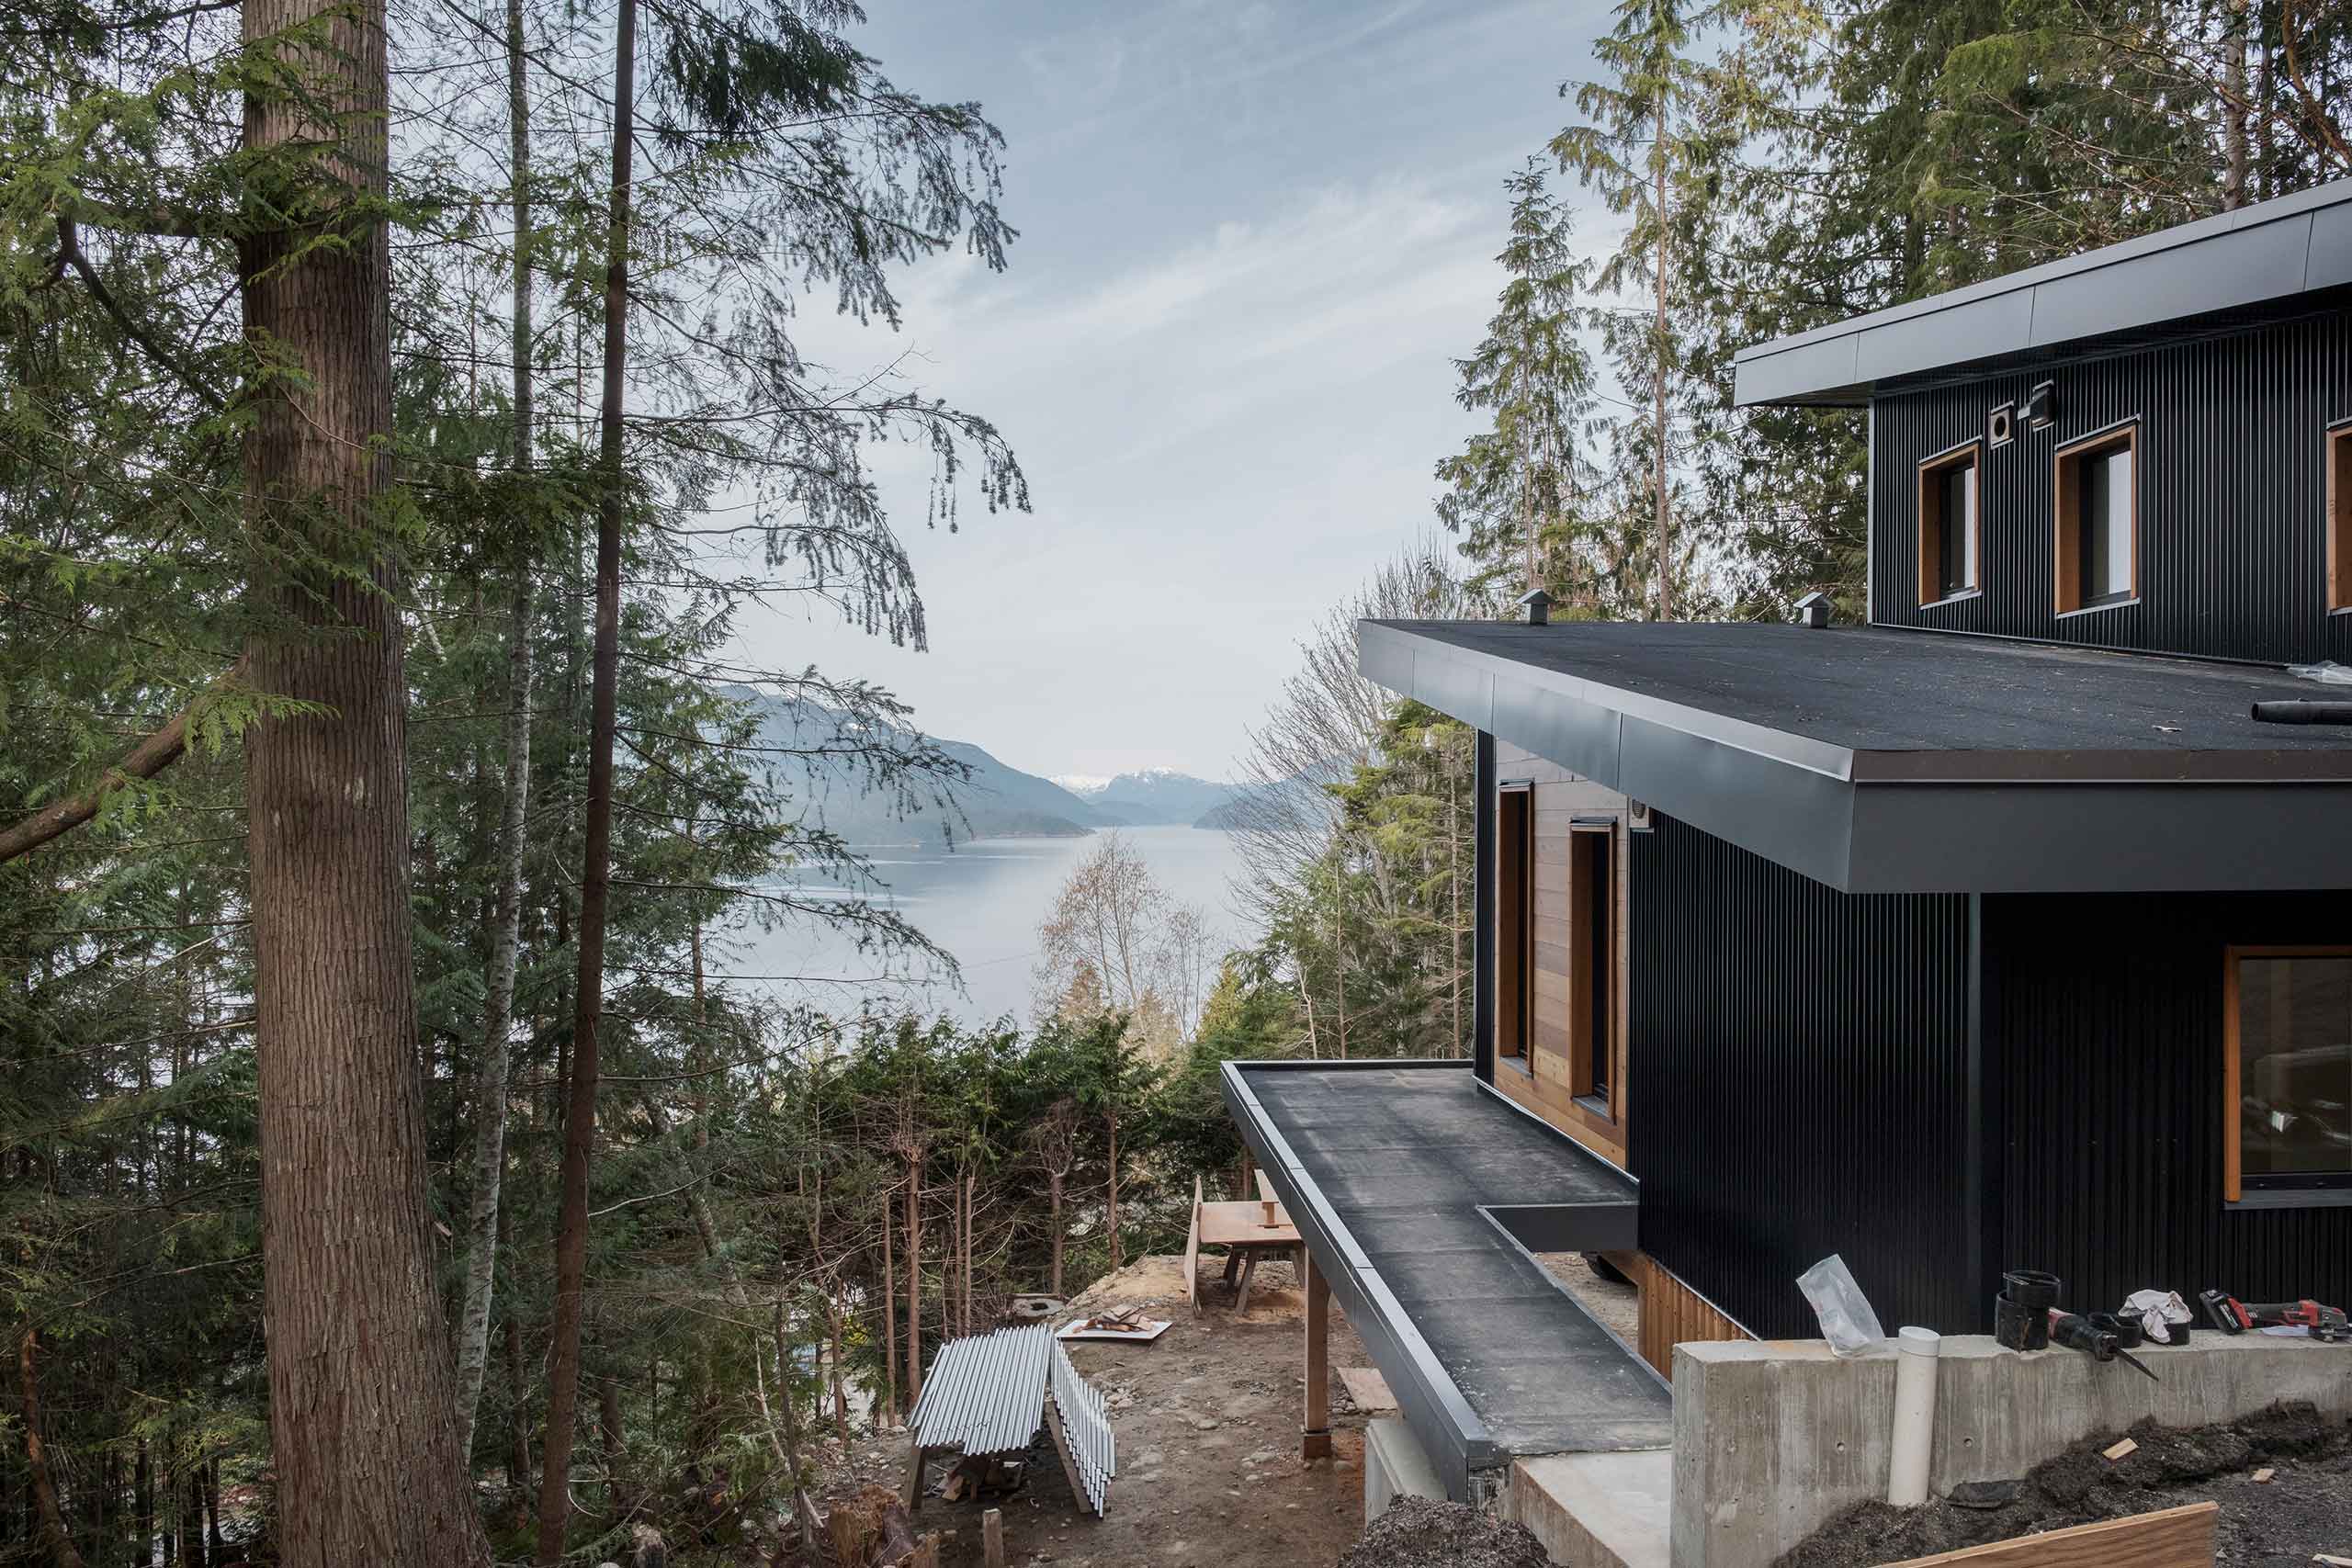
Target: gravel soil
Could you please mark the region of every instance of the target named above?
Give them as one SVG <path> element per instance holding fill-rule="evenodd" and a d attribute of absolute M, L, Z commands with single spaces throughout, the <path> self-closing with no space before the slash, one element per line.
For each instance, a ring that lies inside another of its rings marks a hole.
<path fill-rule="evenodd" d="M 1331 1316 L 1333 1458 L 1304 1462 L 1298 1450 L 1303 1393 L 1303 1297 L 1289 1264 L 1261 1265 L 1253 1282 L 1250 1311 L 1237 1317 L 1215 1258 L 1204 1258 L 1203 1311 L 1196 1316 L 1183 1296 L 1181 1258 L 1154 1257 L 1097 1282 L 1060 1319 L 1114 1306 L 1145 1305 L 1174 1325 L 1152 1344 L 1070 1342 L 1071 1359 L 1110 1404 L 1120 1461 L 1104 1518 L 1096 1519 L 1076 1501 L 1048 1438 L 1029 1452 L 1025 1485 L 1011 1495 L 948 1504 L 937 1495 L 949 1465 L 935 1462 L 914 1530 L 943 1532 L 942 1568 L 978 1568 L 982 1562 L 981 1515 L 989 1506 L 1001 1509 L 1009 1562 L 1086 1568 L 1330 1568 L 1362 1533 L 1363 1413 L 1353 1411 L 1336 1372 L 1340 1366 L 1371 1364 L 1335 1301 Z M 866 1479 L 895 1486 L 903 1480 L 907 1446 L 900 1436 L 857 1444 L 848 1464 L 828 1464 L 828 1497 L 848 1494 Z"/>
<path fill-rule="evenodd" d="M 1460 1504 L 1406 1496 L 1396 1498 L 1364 1533 L 1362 1541 L 1340 1559 L 1340 1568 L 1548 1568 L 1550 1560 L 1533 1536 L 1524 1528 Z"/>
<path fill-rule="evenodd" d="M 1533 1253 L 1538 1262 L 1593 1316 L 1629 1346 L 1639 1346 L 1639 1291 L 1632 1282 L 1604 1280 L 1595 1272 L 1581 1253 Z"/>
<path fill-rule="evenodd" d="M 2216 1562 L 2223 1568 L 2307 1568 L 2318 1552 L 2352 1556 L 2352 1434 L 2342 1420 L 2324 1417 L 2308 1403 L 2279 1404 L 2237 1423 L 2170 1430 L 2145 1421 L 2129 1430 L 2138 1450 L 2113 1462 L 2102 1457 L 2118 1434 L 2087 1438 L 2032 1470 L 2007 1502 L 1993 1508 L 1967 1508 L 1939 1498 L 1910 1510 L 1871 1501 L 1845 1511 L 1781 1561 L 1781 1568 L 1863 1568 L 2098 1520 L 2208 1500 L 2220 1504 Z M 2267 1483 L 2256 1483 L 2254 1473 L 2266 1466 L 2275 1472 Z"/>

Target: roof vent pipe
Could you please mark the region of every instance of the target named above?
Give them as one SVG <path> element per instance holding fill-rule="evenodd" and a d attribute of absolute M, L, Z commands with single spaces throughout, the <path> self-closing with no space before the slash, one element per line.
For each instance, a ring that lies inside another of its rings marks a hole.
<path fill-rule="evenodd" d="M 1526 613 L 1526 623 L 1532 626 L 1548 625 L 1548 611 L 1552 597 L 1540 587 L 1531 591 L 1516 602 L 1519 607 L 1523 607 Z"/>
<path fill-rule="evenodd" d="M 1816 590 L 1799 599 L 1792 607 L 1796 623 L 1814 629 L 1827 628 L 1831 624 L 1831 603 L 1829 595 L 1825 592 Z"/>
<path fill-rule="evenodd" d="M 2352 701 L 2276 700 L 2254 702 L 2251 706 L 2251 718 L 2260 722 L 2303 725 L 2319 724 L 2352 724 Z"/>

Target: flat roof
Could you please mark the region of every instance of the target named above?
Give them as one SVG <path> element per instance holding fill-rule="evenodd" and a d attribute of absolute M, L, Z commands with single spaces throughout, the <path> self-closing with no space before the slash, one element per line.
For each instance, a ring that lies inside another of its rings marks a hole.
<path fill-rule="evenodd" d="M 1672 1442 L 1671 1395 L 1666 1383 L 1556 1283 L 1511 1232 L 1535 1236 L 1546 1251 L 1629 1248 L 1636 1244 L 1636 1186 L 1627 1178 L 1476 1082 L 1468 1062 L 1227 1063 L 1224 1068 L 1227 1105 L 1453 1497 L 1468 1501 L 1473 1472 L 1494 1471 L 1519 1455 L 1662 1448 Z"/>
<path fill-rule="evenodd" d="M 1989 369 L 2003 359 L 2137 333 L 2205 315 L 2323 305 L 2301 297 L 2352 286 L 2352 179 L 2339 181 L 1741 350 L 1735 355 L 1736 401 L 1741 407 L 1772 402 L 1859 407 L 1888 382 L 1973 367 Z"/>
<path fill-rule="evenodd" d="M 2274 669 L 1881 628 L 1823 629 L 1764 623 L 1526 623 L 1367 621 L 1359 625 L 1359 667 L 1368 678 L 1782 864 L 1849 891 L 2047 891 L 2352 887 L 2352 728 L 2256 724 L 2251 703 L 2342 694 Z"/>

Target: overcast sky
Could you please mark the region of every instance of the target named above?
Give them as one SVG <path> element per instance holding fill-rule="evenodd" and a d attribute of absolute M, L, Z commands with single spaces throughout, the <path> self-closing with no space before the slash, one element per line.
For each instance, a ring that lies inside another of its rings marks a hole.
<path fill-rule="evenodd" d="M 1492 309 L 1506 215 L 1502 179 L 1565 121 L 1558 83 L 1586 73 L 1602 6 L 1449 0 L 1220 4 L 1205 0 L 866 0 L 871 22 L 854 37 L 899 85 L 934 97 L 979 100 L 1008 138 L 1005 212 L 1022 233 L 1001 276 L 957 255 L 907 276 L 902 343 L 868 340 L 865 359 L 910 346 L 924 389 L 997 421 L 1030 477 L 1035 512 L 990 516 L 967 504 L 959 534 L 924 531 L 922 485 L 911 476 L 890 498 L 929 608 L 931 650 L 918 655 L 815 618 L 757 611 L 741 626 L 744 656 L 768 668 L 820 667 L 878 681 L 915 705 L 917 722 L 1033 773 L 1106 774 L 1160 764 L 1224 779 L 1309 625 L 1378 564 L 1433 527 L 1431 467 L 1466 434 L 1449 360 L 1474 346 Z M 830 359 L 848 348 L 834 322 L 809 321 Z"/>

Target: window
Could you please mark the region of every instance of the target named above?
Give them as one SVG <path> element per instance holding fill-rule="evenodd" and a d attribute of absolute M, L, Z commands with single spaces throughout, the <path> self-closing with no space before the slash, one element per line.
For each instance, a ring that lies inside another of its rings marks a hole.
<path fill-rule="evenodd" d="M 2328 583 L 2328 605 L 2331 612 L 2352 610 L 2352 420 L 2333 426 L 2326 437 L 2325 510 L 2325 555 Z"/>
<path fill-rule="evenodd" d="M 1925 460 L 1919 467 L 1919 603 L 1930 604 L 1974 592 L 1979 588 L 1978 558 L 1981 533 L 1979 513 L 1979 444 L 1973 441 Z"/>
<path fill-rule="evenodd" d="M 2055 507 L 2055 554 L 2056 611 L 2064 615 L 2130 602 L 2138 596 L 2137 423 L 2133 423 L 2061 447 L 2056 455 Z"/>
<path fill-rule="evenodd" d="M 1572 822 L 1569 869 L 1569 1089 L 1589 1109 L 1603 1116 L 1613 1116 L 1611 1090 L 1616 1037 L 1616 924 L 1615 820 L 1601 818 Z"/>
<path fill-rule="evenodd" d="M 2225 1083 L 2229 1106 L 2225 1134 L 2225 1195 L 2234 1201 L 2249 1190 L 2352 1187 L 2352 947 L 2232 947 L 2225 958 Z"/>
<path fill-rule="evenodd" d="M 1498 804 L 1496 1053 L 1497 1060 L 1514 1059 L 1523 1067 L 1528 1064 L 1532 1024 L 1534 836 L 1532 823 L 1532 790 L 1526 784 L 1502 786 Z"/>

